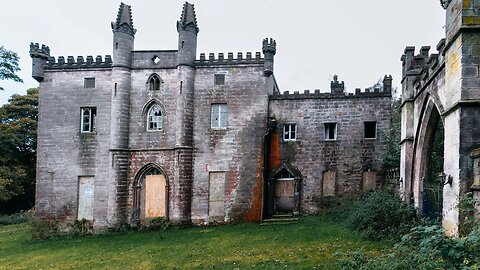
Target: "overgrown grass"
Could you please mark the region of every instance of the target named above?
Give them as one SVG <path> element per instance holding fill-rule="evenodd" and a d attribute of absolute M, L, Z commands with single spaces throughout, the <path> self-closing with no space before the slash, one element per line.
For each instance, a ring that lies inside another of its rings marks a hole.
<path fill-rule="evenodd" d="M 0 215 L 0 225 L 7 225 L 23 223 L 29 221 L 31 217 L 29 213 L 27 212 L 20 212 L 18 213 L 17 213 L 9 215 Z"/>
<path fill-rule="evenodd" d="M 206 268 L 229 269 L 339 269 L 339 261 L 350 252 L 360 250 L 371 256 L 379 256 L 392 246 L 389 242 L 373 242 L 365 240 L 342 225 L 325 217 L 305 217 L 295 224 L 267 226 L 261 226 L 257 224 L 245 224 L 210 227 L 200 227 L 184 229 L 170 229 L 163 231 L 149 231 L 120 234 L 52 239 L 40 241 L 31 240 L 30 225 L 26 224 L 0 226 L 0 269 L 202 269 Z"/>

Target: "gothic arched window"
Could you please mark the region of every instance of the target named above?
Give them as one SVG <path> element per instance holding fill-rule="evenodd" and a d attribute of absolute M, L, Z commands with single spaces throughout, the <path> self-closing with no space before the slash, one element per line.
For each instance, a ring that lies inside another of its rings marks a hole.
<path fill-rule="evenodd" d="M 163 123 L 163 117 L 160 105 L 159 105 L 155 103 L 155 104 L 152 105 L 148 111 L 147 116 L 147 130 L 152 131 L 157 131 L 162 129 Z"/>
<path fill-rule="evenodd" d="M 160 85 L 161 81 L 160 77 L 156 74 L 154 74 L 150 76 L 147 82 L 148 84 L 148 89 L 151 90 L 160 90 Z"/>

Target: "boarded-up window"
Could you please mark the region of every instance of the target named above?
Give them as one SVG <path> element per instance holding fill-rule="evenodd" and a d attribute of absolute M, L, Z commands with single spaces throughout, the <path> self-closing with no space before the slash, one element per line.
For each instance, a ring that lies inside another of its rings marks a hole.
<path fill-rule="evenodd" d="M 325 197 L 331 196 L 335 196 L 336 176 L 336 172 L 334 171 L 327 171 L 323 172 L 323 183 L 322 196 Z"/>
<path fill-rule="evenodd" d="M 225 196 L 225 172 L 211 172 L 209 176 L 209 220 L 214 220 L 223 221 L 225 214 L 224 204 Z"/>
<path fill-rule="evenodd" d="M 365 191 L 374 190 L 376 187 L 376 172 L 374 171 L 364 171 L 363 174 L 363 191 Z"/>
<path fill-rule="evenodd" d="M 84 78 L 84 88 L 95 88 L 95 78 Z"/>
<path fill-rule="evenodd" d="M 86 177 L 80 176 L 79 179 L 78 203 L 78 208 L 77 219 L 79 220 L 84 219 L 89 220 L 93 220 L 94 200 L 94 177 Z"/>
<path fill-rule="evenodd" d="M 214 84 L 217 85 L 224 85 L 225 83 L 225 75 L 223 74 L 215 74 L 214 77 Z"/>

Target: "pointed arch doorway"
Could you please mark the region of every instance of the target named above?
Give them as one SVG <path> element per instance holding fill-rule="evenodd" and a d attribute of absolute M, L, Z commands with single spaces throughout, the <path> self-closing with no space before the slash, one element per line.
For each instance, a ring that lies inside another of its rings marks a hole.
<path fill-rule="evenodd" d="M 152 163 L 146 165 L 137 173 L 135 189 L 135 205 L 140 223 L 148 219 L 163 217 L 168 217 L 168 182 L 165 172 L 158 166 Z"/>

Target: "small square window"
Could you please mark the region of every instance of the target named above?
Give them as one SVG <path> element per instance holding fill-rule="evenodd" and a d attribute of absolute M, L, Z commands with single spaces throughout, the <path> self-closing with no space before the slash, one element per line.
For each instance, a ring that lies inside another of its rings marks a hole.
<path fill-rule="evenodd" d="M 95 88 L 95 78 L 84 78 L 84 88 Z"/>
<path fill-rule="evenodd" d="M 283 137 L 284 141 L 295 141 L 296 139 L 297 128 L 296 124 L 285 124 L 284 126 Z"/>
<path fill-rule="evenodd" d="M 374 121 L 366 121 L 368 122 L 364 122 L 364 138 L 367 139 L 375 139 L 376 137 L 376 129 L 377 123 Z"/>
<path fill-rule="evenodd" d="M 227 127 L 228 111 L 227 104 L 212 104 L 211 107 L 211 128 L 218 129 L 226 129 Z"/>
<path fill-rule="evenodd" d="M 337 124 L 335 123 L 325 123 L 324 126 L 324 139 L 327 140 L 336 140 L 337 130 Z"/>
<path fill-rule="evenodd" d="M 81 108 L 81 133 L 90 133 L 95 131 L 96 121 L 96 107 L 83 107 L 85 108 Z"/>
<path fill-rule="evenodd" d="M 214 85 L 224 85 L 225 83 L 225 74 L 215 74 L 214 77 Z"/>

